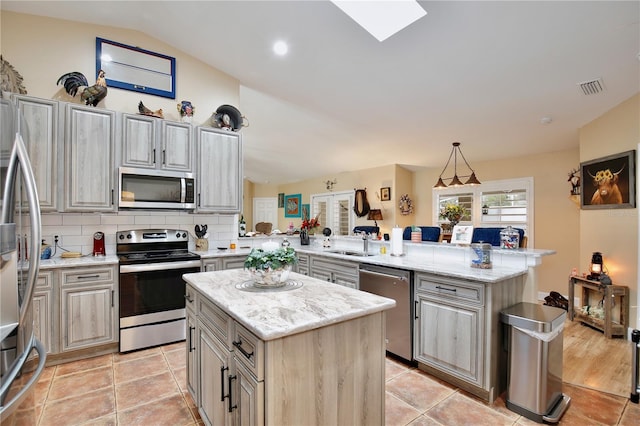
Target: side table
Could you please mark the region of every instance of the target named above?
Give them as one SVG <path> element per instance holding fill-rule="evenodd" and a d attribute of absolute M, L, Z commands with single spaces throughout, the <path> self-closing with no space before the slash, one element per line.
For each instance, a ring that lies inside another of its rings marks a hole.
<path fill-rule="evenodd" d="M 604 285 L 599 282 L 576 276 L 569 276 L 568 318 L 571 320 L 578 320 L 603 332 L 606 338 L 611 338 L 614 336 L 621 336 L 625 339 L 628 326 L 629 308 L 629 290 L 627 286 L 613 285 Z M 575 310 L 574 305 L 575 286 L 578 285 L 582 287 L 582 305 L 591 305 L 590 299 L 594 294 L 599 300 L 603 300 L 604 318 L 602 319 L 582 313 L 580 309 Z M 614 322 L 612 318 L 613 302 L 616 297 L 620 298 L 619 303 L 620 309 L 620 322 Z"/>

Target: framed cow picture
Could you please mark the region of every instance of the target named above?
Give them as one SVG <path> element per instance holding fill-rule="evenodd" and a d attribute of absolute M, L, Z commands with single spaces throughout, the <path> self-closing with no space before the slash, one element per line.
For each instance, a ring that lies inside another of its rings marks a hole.
<path fill-rule="evenodd" d="M 580 163 L 581 165 L 581 209 L 590 209 L 636 208 L 635 175 L 636 150 L 632 150 Z"/>

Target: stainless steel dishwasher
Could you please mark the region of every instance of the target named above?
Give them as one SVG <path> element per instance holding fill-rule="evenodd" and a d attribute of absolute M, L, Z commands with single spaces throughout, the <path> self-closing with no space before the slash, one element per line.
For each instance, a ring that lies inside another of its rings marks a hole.
<path fill-rule="evenodd" d="M 359 290 L 396 300 L 396 307 L 386 311 L 386 350 L 408 361 L 413 361 L 412 339 L 413 317 L 413 297 L 411 271 L 365 264 L 361 264 L 359 268 Z"/>

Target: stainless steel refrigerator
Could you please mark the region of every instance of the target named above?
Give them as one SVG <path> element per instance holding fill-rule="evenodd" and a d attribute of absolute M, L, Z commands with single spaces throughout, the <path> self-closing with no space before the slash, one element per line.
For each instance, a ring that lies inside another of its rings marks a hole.
<path fill-rule="evenodd" d="M 41 217 L 37 189 L 26 146 L 27 130 L 25 124 L 21 125 L 19 112 L 10 100 L 0 98 L 0 195 L 1 207 L 0 226 L 0 424 L 4 423 L 30 394 L 44 368 L 46 353 L 43 346 L 35 337 L 33 331 L 32 300 L 40 262 Z"/>

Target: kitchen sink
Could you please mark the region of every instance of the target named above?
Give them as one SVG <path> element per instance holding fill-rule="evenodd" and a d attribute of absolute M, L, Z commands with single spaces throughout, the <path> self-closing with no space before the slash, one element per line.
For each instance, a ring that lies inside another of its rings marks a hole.
<path fill-rule="evenodd" d="M 362 257 L 375 256 L 375 254 L 366 252 L 368 253 L 358 251 L 348 250 L 330 250 L 327 252 L 331 253 L 344 255 L 351 256 L 358 256 Z"/>

